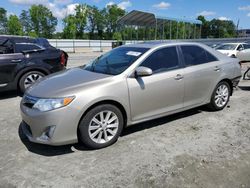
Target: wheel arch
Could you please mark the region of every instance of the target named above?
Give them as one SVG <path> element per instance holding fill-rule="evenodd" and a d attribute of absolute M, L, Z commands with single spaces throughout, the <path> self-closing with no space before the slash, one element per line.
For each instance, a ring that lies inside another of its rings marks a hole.
<path fill-rule="evenodd" d="M 227 82 L 229 84 L 230 88 L 231 92 L 230 90 L 230 96 L 232 96 L 233 92 L 233 84 L 231 80 L 227 78 L 223 79 L 216 84 L 219 84 L 221 82 Z"/>
<path fill-rule="evenodd" d="M 15 84 L 17 88 L 18 89 L 19 89 L 19 85 L 18 85 L 20 80 L 24 74 L 25 74 L 32 71 L 38 71 L 46 75 L 50 74 L 50 73 L 47 69 L 40 67 L 27 67 L 29 68 L 25 68 L 19 71 L 16 75 L 15 80 Z"/>
<path fill-rule="evenodd" d="M 100 105 L 106 104 L 110 104 L 113 105 L 118 108 L 121 112 L 123 116 L 124 123 L 124 127 L 126 127 L 127 121 L 127 117 L 128 119 L 127 113 L 123 105 L 120 103 L 114 100 L 104 100 L 97 102 L 88 107 L 87 110 L 85 110 L 80 119 L 78 123 L 78 127 L 79 129 L 79 125 L 85 115 L 91 110 L 96 107 Z"/>

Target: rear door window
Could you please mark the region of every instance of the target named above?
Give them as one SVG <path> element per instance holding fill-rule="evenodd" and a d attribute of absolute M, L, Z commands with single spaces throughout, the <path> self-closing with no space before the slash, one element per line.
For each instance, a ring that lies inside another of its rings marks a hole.
<path fill-rule="evenodd" d="M 27 51 L 41 49 L 38 45 L 32 44 L 18 44 L 18 42 L 15 46 L 15 52 L 17 53 L 21 53 L 23 51 Z"/>
<path fill-rule="evenodd" d="M 183 56 L 186 66 L 189 66 L 198 65 L 215 61 L 217 61 L 217 58 L 212 55 L 212 54 L 208 52 L 204 49 L 198 46 L 188 45 L 182 45 L 181 48 Z"/>
<path fill-rule="evenodd" d="M 177 52 L 176 47 L 167 47 L 158 50 L 152 53 L 140 66 L 148 67 L 148 68 L 152 69 L 153 73 L 157 73 L 165 71 L 174 69 L 179 68 L 179 61 Z"/>

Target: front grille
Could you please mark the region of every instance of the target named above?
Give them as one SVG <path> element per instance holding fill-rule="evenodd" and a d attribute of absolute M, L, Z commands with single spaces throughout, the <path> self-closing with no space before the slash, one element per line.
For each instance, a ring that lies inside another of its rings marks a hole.
<path fill-rule="evenodd" d="M 30 108 L 32 108 L 34 105 L 38 100 L 38 98 L 26 95 L 25 95 L 22 100 L 22 104 L 27 107 Z"/>

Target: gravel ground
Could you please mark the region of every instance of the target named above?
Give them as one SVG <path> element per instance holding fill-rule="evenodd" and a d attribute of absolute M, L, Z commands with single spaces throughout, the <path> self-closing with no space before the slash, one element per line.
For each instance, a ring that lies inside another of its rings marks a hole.
<path fill-rule="evenodd" d="M 248 80 L 241 83 L 243 89 L 238 88 L 235 92 L 228 105 L 223 111 L 211 112 L 202 107 L 180 113 L 170 116 L 140 124 L 127 128 L 116 144 L 102 150 L 89 150 L 78 144 L 56 147 L 35 144 L 28 141 L 19 129 L 21 119 L 19 113 L 19 103 L 21 99 L 13 93 L 3 93 L 0 97 L 0 187 L 93 187 L 169 187 L 173 188 L 182 187 L 198 188 L 202 187 L 211 188 L 219 187 L 232 188 L 250 188 L 250 84 Z M 92 56 L 70 56 L 69 66 L 73 67 L 81 64 L 80 60 L 85 62 L 91 60 L 96 54 Z"/>

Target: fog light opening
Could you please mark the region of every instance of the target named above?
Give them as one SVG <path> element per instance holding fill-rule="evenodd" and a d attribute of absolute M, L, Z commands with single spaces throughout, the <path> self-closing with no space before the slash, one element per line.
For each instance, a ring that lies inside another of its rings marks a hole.
<path fill-rule="evenodd" d="M 51 139 L 54 133 L 55 129 L 56 126 L 54 125 L 52 126 L 50 126 L 46 128 L 46 129 L 38 139 L 38 140 L 42 140 L 47 141 Z"/>

